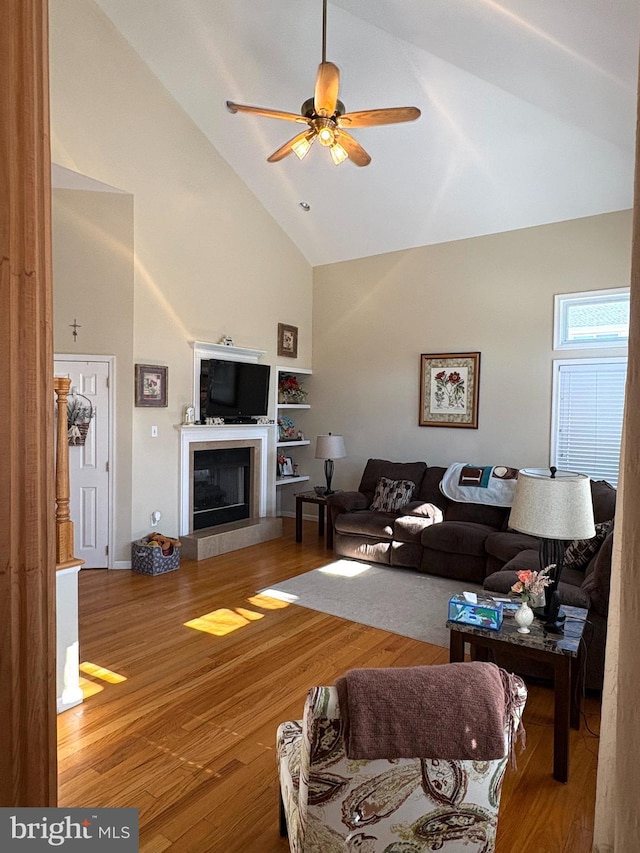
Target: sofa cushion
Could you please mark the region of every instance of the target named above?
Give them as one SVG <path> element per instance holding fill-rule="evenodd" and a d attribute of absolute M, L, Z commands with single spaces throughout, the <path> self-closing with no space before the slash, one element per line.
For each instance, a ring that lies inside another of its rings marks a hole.
<path fill-rule="evenodd" d="M 405 479 L 414 482 L 418 490 L 428 465 L 424 462 L 401 463 L 370 458 L 366 464 L 358 490 L 366 496 L 369 506 L 373 498 L 378 480 L 382 477 L 397 480 Z"/>
<path fill-rule="evenodd" d="M 488 555 L 498 558 L 503 564 L 507 563 L 521 551 L 534 549 L 537 552 L 539 545 L 539 540 L 535 537 L 523 533 L 504 531 L 492 533 L 487 539 L 485 544 L 485 548 Z"/>
<path fill-rule="evenodd" d="M 438 551 L 448 552 L 454 555 L 460 554 L 484 557 L 485 553 L 484 545 L 488 535 L 495 530 L 487 525 L 465 522 L 446 521 L 427 527 L 422 534 L 422 546 Z"/>
<path fill-rule="evenodd" d="M 610 531 L 602 545 L 585 570 L 585 578 L 581 588 L 590 598 L 592 607 L 597 613 L 603 616 L 607 616 L 610 591 L 610 585 L 613 537 L 613 530 Z"/>
<path fill-rule="evenodd" d="M 565 568 L 576 570 L 585 568 L 600 548 L 611 529 L 612 525 L 612 521 L 605 521 L 595 525 L 596 533 L 594 537 L 588 539 L 574 540 L 568 544 L 565 552 L 563 564 Z"/>
<path fill-rule="evenodd" d="M 382 476 L 377 482 L 373 500 L 370 509 L 381 512 L 392 512 L 400 510 L 403 507 L 411 500 L 415 489 L 415 483 L 410 480 L 392 480 Z"/>
<path fill-rule="evenodd" d="M 422 533 L 425 528 L 435 523 L 434 517 L 416 515 L 412 514 L 402 514 L 397 517 L 393 524 L 393 540 L 400 542 L 413 542 L 417 544 L 421 544 Z"/>
<path fill-rule="evenodd" d="M 506 508 L 474 503 L 460 502 L 449 501 L 445 511 L 445 521 L 465 522 L 488 525 L 495 530 L 501 530 L 511 509 Z"/>
<path fill-rule="evenodd" d="M 414 496 L 424 502 L 434 504 L 442 509 L 446 508 L 450 502 L 442 493 L 440 489 L 440 483 L 447 468 L 439 466 L 430 466 L 425 472 L 420 485 Z"/>
<path fill-rule="evenodd" d="M 393 538 L 393 526 L 397 516 L 393 513 L 385 513 L 368 510 L 339 514 L 335 521 L 335 532 L 350 535 L 355 535 L 369 539 L 389 541 Z"/>
<path fill-rule="evenodd" d="M 606 481 L 602 480 L 597 481 L 591 480 L 590 483 L 594 515 L 594 521 L 596 524 L 613 519 L 615 514 L 616 498 L 617 493 L 615 488 Z"/>
<path fill-rule="evenodd" d="M 433 503 L 428 503 L 421 501 L 412 501 L 402 508 L 403 515 L 411 515 L 431 519 L 432 523 L 438 523 L 442 521 L 444 517 L 441 509 Z"/>

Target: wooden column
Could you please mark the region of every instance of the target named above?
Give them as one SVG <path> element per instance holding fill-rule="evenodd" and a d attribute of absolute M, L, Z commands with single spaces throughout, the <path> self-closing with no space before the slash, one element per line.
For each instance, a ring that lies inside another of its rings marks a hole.
<path fill-rule="evenodd" d="M 0 386 L 3 390 L 0 424 L 0 636 L 0 806 L 54 806 L 57 799 L 55 676 L 55 582 L 53 353 L 52 332 L 50 179 L 47 0 L 3 0 L 0 33 Z"/>

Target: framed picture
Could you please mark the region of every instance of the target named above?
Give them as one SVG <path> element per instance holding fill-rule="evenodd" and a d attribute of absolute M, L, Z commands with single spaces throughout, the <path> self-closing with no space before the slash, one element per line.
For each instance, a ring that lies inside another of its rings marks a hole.
<path fill-rule="evenodd" d="M 167 366 L 135 364 L 135 405 L 147 407 L 167 407 L 167 392 L 168 370 Z"/>
<path fill-rule="evenodd" d="M 296 358 L 298 346 L 298 328 L 289 325 L 278 323 L 278 346 L 277 350 L 278 356 L 282 356 Z"/>
<path fill-rule="evenodd" d="M 284 456 L 284 461 L 282 465 L 282 476 L 294 476 L 294 471 L 292 457 L 288 456 Z"/>
<path fill-rule="evenodd" d="M 478 411 L 480 364 L 480 352 L 475 352 L 464 353 L 422 354 L 420 358 L 420 401 L 419 426 L 478 428 Z"/>

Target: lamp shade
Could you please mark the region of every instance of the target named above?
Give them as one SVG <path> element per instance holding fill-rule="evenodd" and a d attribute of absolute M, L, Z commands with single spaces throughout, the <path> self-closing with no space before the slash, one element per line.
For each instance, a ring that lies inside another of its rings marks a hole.
<path fill-rule="evenodd" d="M 318 435 L 316 444 L 315 458 L 322 459 L 336 459 L 345 457 L 346 453 L 343 435 L 334 435 L 330 433 L 326 435 Z"/>
<path fill-rule="evenodd" d="M 567 540 L 592 538 L 595 534 L 593 510 L 589 477 L 583 474 L 565 471 L 556 471 L 553 477 L 549 469 L 521 469 L 519 473 L 508 525 L 521 532 L 546 539 Z"/>

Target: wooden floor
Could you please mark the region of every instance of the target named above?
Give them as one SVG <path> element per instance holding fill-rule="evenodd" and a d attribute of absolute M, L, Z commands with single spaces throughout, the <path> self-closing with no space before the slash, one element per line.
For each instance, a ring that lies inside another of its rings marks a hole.
<path fill-rule="evenodd" d="M 80 641 L 85 703 L 59 715 L 59 806 L 137 806 L 140 817 L 140 850 L 145 853 L 200 851 L 204 853 L 286 853 L 288 846 L 278 833 L 274 737 L 278 722 L 299 718 L 308 687 L 330 683 L 350 667 L 446 663 L 447 650 L 290 605 L 273 610 L 254 597 L 257 590 L 332 561 L 313 523 L 305 522 L 303 544 L 294 543 L 293 522 L 286 519 L 284 538 L 197 563 L 183 561 L 180 570 L 153 578 L 126 571 L 83 570 L 80 574 Z M 572 731 L 570 782 L 564 786 L 552 778 L 553 693 L 549 687 L 531 685 L 525 715 L 528 748 L 518 758 L 518 768 L 507 772 L 502 794 L 497 853 L 588 853 L 591 847 L 598 741 L 599 701 L 588 696 L 581 731 Z"/>

